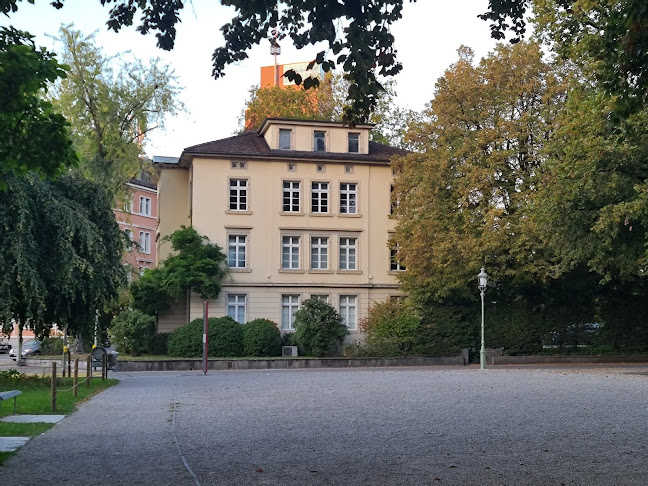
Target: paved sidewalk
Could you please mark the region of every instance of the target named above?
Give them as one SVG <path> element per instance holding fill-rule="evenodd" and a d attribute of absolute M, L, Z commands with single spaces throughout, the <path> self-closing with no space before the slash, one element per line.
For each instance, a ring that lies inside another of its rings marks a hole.
<path fill-rule="evenodd" d="M 18 477 L 23 485 L 54 484 L 80 485 L 108 483 L 112 485 L 391 485 L 532 486 L 536 485 L 641 486 L 648 484 L 648 448 L 645 437 L 648 414 L 648 367 L 608 368 L 494 369 L 448 368 L 210 372 L 206 377 L 199 372 L 119 373 L 120 384 L 100 393 L 50 430 L 30 441 L 0 469 L 0 485 Z"/>

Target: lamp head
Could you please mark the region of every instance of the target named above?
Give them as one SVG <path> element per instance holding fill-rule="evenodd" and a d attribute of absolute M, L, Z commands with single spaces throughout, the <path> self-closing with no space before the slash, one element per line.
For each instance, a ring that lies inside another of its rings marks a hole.
<path fill-rule="evenodd" d="M 486 272 L 485 271 L 484 267 L 482 267 L 480 272 L 477 276 L 478 280 L 478 288 L 482 291 L 486 289 L 488 280 L 488 276 Z"/>

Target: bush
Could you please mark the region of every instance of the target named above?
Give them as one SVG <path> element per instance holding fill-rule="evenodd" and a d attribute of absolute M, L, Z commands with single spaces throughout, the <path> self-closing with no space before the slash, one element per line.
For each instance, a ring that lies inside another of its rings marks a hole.
<path fill-rule="evenodd" d="M 208 322 L 209 332 L 209 347 L 208 352 L 210 357 L 230 357 L 241 356 L 243 352 L 243 343 L 242 326 L 230 317 L 222 317 L 220 318 L 210 318 Z M 168 337 L 168 353 L 172 356 L 191 358 L 201 356 L 203 351 L 203 318 L 198 318 L 172 332 Z"/>
<path fill-rule="evenodd" d="M 149 348 L 149 352 L 154 355 L 168 355 L 168 343 L 169 333 L 155 333 L 152 337 Z"/>
<path fill-rule="evenodd" d="M 280 355 L 282 342 L 281 335 L 276 323 L 267 319 L 255 319 L 243 325 L 243 351 L 245 356 L 253 356 L 257 357 L 268 356 L 276 356 Z"/>
<path fill-rule="evenodd" d="M 366 335 L 368 348 L 384 356 L 402 356 L 410 354 L 420 335 L 421 321 L 415 310 L 407 301 L 397 300 L 388 300 L 373 305 L 369 310 L 368 317 L 361 321 L 360 327 Z"/>
<path fill-rule="evenodd" d="M 148 350 L 155 330 L 155 318 L 135 309 L 125 309 L 113 319 L 109 331 L 111 340 L 116 346 L 119 351 L 131 354 L 135 356 L 139 355 Z"/>
<path fill-rule="evenodd" d="M 44 355 L 58 355 L 63 353 L 63 338 L 55 338 L 47 337 L 42 340 L 41 346 L 40 353 Z"/>
<path fill-rule="evenodd" d="M 295 330 L 294 339 L 305 354 L 321 357 L 333 351 L 337 343 L 345 338 L 348 331 L 337 311 L 330 304 L 318 299 L 308 299 L 302 302 L 302 307 L 296 312 L 294 323 Z"/>

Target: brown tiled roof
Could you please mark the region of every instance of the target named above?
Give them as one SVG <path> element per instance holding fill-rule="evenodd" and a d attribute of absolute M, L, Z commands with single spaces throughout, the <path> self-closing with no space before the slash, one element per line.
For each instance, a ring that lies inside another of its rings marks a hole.
<path fill-rule="evenodd" d="M 255 132 L 247 132 L 242 134 L 185 148 L 180 159 L 181 166 L 188 163 L 190 158 L 194 156 L 238 156 L 251 158 L 255 157 L 264 158 L 327 160 L 334 160 L 373 163 L 388 163 L 393 156 L 406 155 L 408 151 L 396 148 L 373 142 L 369 142 L 369 154 L 338 153 L 285 150 L 271 150 L 264 137 Z"/>

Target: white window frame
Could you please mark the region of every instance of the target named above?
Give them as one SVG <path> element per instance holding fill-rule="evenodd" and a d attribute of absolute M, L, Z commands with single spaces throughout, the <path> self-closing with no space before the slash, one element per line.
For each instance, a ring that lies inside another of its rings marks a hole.
<path fill-rule="evenodd" d="M 301 208 L 301 182 L 294 180 L 284 180 L 282 183 L 282 208 L 284 213 L 299 213 Z M 295 207 L 295 198 L 297 202 Z M 288 204 L 286 204 L 286 200 L 288 200 Z"/>
<path fill-rule="evenodd" d="M 317 214 L 328 214 L 330 202 L 329 191 L 330 184 L 328 182 L 320 181 L 311 181 L 311 212 Z"/>
<path fill-rule="evenodd" d="M 311 270 L 329 270 L 329 238 L 325 236 L 311 236 L 310 242 L 311 256 Z"/>
<path fill-rule="evenodd" d="M 292 129 L 280 128 L 279 131 L 278 138 L 279 136 L 278 142 L 278 146 L 279 150 L 291 150 L 292 148 Z M 282 133 L 287 133 L 288 135 L 288 147 L 284 146 L 282 146 Z"/>
<path fill-rule="evenodd" d="M 344 323 L 349 330 L 357 330 L 357 314 L 358 304 L 357 306 L 358 296 L 356 295 L 339 295 L 339 313 L 342 318 Z"/>
<path fill-rule="evenodd" d="M 227 315 L 233 319 L 240 324 L 245 324 L 247 317 L 247 294 L 227 294 Z M 239 315 L 242 308 L 242 316 Z"/>
<path fill-rule="evenodd" d="M 127 228 L 123 230 L 128 239 L 127 246 L 127 250 L 130 251 L 132 250 L 132 243 L 134 240 L 134 233 L 131 229 Z"/>
<path fill-rule="evenodd" d="M 340 182 L 340 214 L 357 214 L 358 187 L 358 183 L 348 182 Z"/>
<path fill-rule="evenodd" d="M 391 245 L 390 248 L 390 272 L 405 271 L 406 267 L 396 258 L 398 253 L 399 245 Z"/>
<path fill-rule="evenodd" d="M 281 250 L 281 270 L 298 270 L 301 268 L 300 261 L 300 256 L 301 236 L 291 235 L 282 235 Z"/>
<path fill-rule="evenodd" d="M 139 198 L 139 214 L 142 215 L 147 216 L 151 216 L 151 197 L 141 196 Z"/>
<path fill-rule="evenodd" d="M 151 253 L 151 241 L 150 236 L 151 236 L 150 232 L 146 232 L 142 231 L 139 234 L 140 253 L 149 254 Z"/>
<path fill-rule="evenodd" d="M 238 269 L 243 269 L 248 267 L 247 253 L 248 239 L 248 235 L 242 234 L 228 234 L 227 239 L 227 260 L 229 268 Z M 243 261 L 241 266 L 240 262 L 241 254 Z M 232 254 L 234 258 L 232 261 Z"/>
<path fill-rule="evenodd" d="M 322 301 L 328 304 L 330 303 L 330 295 L 326 294 L 311 294 L 311 299 Z"/>
<path fill-rule="evenodd" d="M 297 294 L 283 294 L 281 304 L 281 331 L 289 331 L 294 330 L 294 317 L 299 307 L 299 302 L 300 296 Z"/>
<path fill-rule="evenodd" d="M 356 271 L 358 268 L 358 253 L 357 249 L 358 241 L 358 237 L 344 236 L 339 236 L 339 270 L 346 271 Z"/>
<path fill-rule="evenodd" d="M 249 185 L 248 179 L 244 178 L 230 178 L 228 184 L 228 210 L 240 212 L 248 211 Z M 234 208 L 232 203 L 232 201 L 234 197 Z"/>
<path fill-rule="evenodd" d="M 313 151 L 316 152 L 326 152 L 326 141 L 327 135 L 326 131 L 322 130 L 314 130 L 313 133 Z M 318 149 L 318 145 L 317 141 L 321 138 L 323 147 L 320 149 Z M 317 134 L 322 134 L 322 137 L 318 137 Z"/>
<path fill-rule="evenodd" d="M 349 132 L 348 135 L 348 153 L 360 153 L 360 133 L 356 132 Z M 354 135 L 355 139 L 356 150 L 351 150 L 352 140 L 352 135 L 353 137 Z"/>

